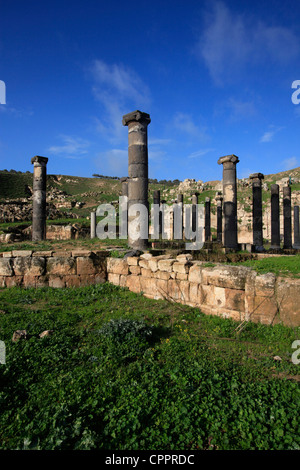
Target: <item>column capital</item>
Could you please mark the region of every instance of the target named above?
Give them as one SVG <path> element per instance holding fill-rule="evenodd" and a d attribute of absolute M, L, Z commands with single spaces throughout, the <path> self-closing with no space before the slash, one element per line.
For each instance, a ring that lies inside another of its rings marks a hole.
<path fill-rule="evenodd" d="M 225 156 L 219 158 L 218 163 L 219 164 L 227 163 L 228 162 L 237 164 L 239 162 L 239 158 L 235 155 L 231 154 L 233 155 L 229 155 Z"/>
<path fill-rule="evenodd" d="M 144 123 L 148 125 L 151 122 L 150 115 L 146 113 L 137 110 L 123 116 L 122 120 L 122 124 L 127 127 L 129 123 L 132 122 L 140 122 Z"/>
<path fill-rule="evenodd" d="M 261 173 L 254 173 L 250 175 L 249 178 L 250 179 L 257 179 L 261 180 L 264 179 L 264 175 Z"/>
<path fill-rule="evenodd" d="M 48 158 L 47 157 L 37 156 L 33 156 L 35 157 L 31 158 L 31 162 L 32 164 L 36 163 L 47 164 L 48 160 Z"/>

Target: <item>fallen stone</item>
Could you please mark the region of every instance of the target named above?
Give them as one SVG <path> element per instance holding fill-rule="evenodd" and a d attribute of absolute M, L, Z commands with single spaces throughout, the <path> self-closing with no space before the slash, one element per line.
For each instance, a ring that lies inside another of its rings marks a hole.
<path fill-rule="evenodd" d="M 25 330 L 17 330 L 13 332 L 12 341 L 15 342 L 16 342 L 21 339 L 28 339 L 27 331 Z"/>

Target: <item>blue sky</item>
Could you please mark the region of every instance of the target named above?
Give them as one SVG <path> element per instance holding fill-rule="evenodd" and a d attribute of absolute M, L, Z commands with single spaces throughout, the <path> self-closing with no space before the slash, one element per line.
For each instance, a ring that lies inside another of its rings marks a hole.
<path fill-rule="evenodd" d="M 0 0 L 0 79 L 6 83 L 6 104 L 0 104 L 0 169 L 32 171 L 31 156 L 38 155 L 49 157 L 48 173 L 91 177 L 93 173 L 115 176 L 127 176 L 127 127 L 122 126 L 122 115 L 138 109 L 150 114 L 151 122 L 148 128 L 149 162 L 149 177 L 160 179 L 175 179 L 218 180 L 222 178 L 222 169 L 217 163 L 218 157 L 235 153 L 240 159 L 237 169 L 239 179 L 253 172 L 274 173 L 300 166 L 300 104 L 292 103 L 292 82 L 300 79 L 300 0 L 277 1 L 237 0 L 210 1 L 178 0 L 127 1 L 77 0 Z"/>

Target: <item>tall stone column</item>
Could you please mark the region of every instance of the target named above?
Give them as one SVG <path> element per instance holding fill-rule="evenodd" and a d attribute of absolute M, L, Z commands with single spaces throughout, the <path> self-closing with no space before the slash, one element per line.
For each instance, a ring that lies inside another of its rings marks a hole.
<path fill-rule="evenodd" d="M 294 206 L 294 243 L 293 248 L 297 249 L 295 250 L 300 250 L 300 236 L 299 217 L 299 206 Z"/>
<path fill-rule="evenodd" d="M 211 202 L 209 197 L 206 197 L 205 200 L 205 241 L 211 241 Z"/>
<path fill-rule="evenodd" d="M 279 194 L 279 184 L 272 184 L 271 187 L 271 249 L 280 249 L 280 215 Z"/>
<path fill-rule="evenodd" d="M 36 156 L 31 159 L 31 163 L 34 165 L 33 174 L 33 203 L 32 226 L 32 241 L 38 241 L 42 240 L 46 238 L 46 184 L 47 174 L 46 167 L 48 160 L 48 158 L 40 156 Z"/>
<path fill-rule="evenodd" d="M 298 249 L 300 249 L 300 236 L 299 217 L 299 206 L 294 206 L 294 243 L 293 248 Z"/>
<path fill-rule="evenodd" d="M 253 199 L 252 212 L 252 219 L 253 228 L 252 226 L 253 234 L 253 244 L 256 251 L 263 251 L 263 226 L 262 203 L 262 179 L 264 179 L 264 175 L 261 173 L 252 173 L 249 178 L 252 180 L 252 195 Z"/>
<path fill-rule="evenodd" d="M 228 248 L 237 249 L 238 245 L 237 234 L 237 192 L 236 169 L 236 165 L 239 161 L 238 157 L 234 155 L 230 155 L 219 158 L 218 163 L 223 165 L 223 191 L 224 231 L 224 238 L 223 242 L 225 247 Z"/>
<path fill-rule="evenodd" d="M 128 196 L 128 179 L 127 177 L 123 177 L 119 180 L 121 181 L 122 191 L 122 196 Z"/>
<path fill-rule="evenodd" d="M 192 193 L 192 231 L 195 232 L 196 230 L 196 223 L 197 211 L 198 197 L 198 193 L 194 193 L 193 195 Z"/>
<path fill-rule="evenodd" d="M 147 133 L 147 127 L 151 120 L 149 114 L 137 110 L 123 116 L 122 124 L 128 127 L 128 212 L 133 204 L 142 204 L 146 211 L 142 211 L 139 216 L 139 227 L 137 224 L 137 217 L 132 215 L 128 217 L 128 245 L 133 248 L 138 249 L 142 251 L 146 249 L 148 245 L 148 225 L 149 221 L 148 216 L 148 156 Z M 137 236 L 132 236 L 134 231 Z"/>
<path fill-rule="evenodd" d="M 292 248 L 292 235 L 291 214 L 291 190 L 290 186 L 288 186 L 283 188 L 283 206 L 284 228 L 284 244 L 283 248 L 288 249 Z"/>
<path fill-rule="evenodd" d="M 217 205 L 217 241 L 218 243 L 222 243 L 222 231 L 223 233 L 222 226 L 222 221 L 223 217 L 222 210 L 222 204 L 223 198 L 222 196 L 218 196 L 216 197 Z"/>

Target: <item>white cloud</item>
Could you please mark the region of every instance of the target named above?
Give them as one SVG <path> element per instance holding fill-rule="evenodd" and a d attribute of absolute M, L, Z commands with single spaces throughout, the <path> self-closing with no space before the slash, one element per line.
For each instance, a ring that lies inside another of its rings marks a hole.
<path fill-rule="evenodd" d="M 109 176 L 124 176 L 128 174 L 128 151 L 121 149 L 112 149 L 107 151 L 99 153 L 95 161 L 95 166 L 99 169 L 102 174 Z"/>
<path fill-rule="evenodd" d="M 260 142 L 263 143 L 267 143 L 272 141 L 276 133 L 277 133 L 285 127 L 280 127 L 270 126 L 271 130 L 265 132 L 261 138 L 260 137 Z"/>
<path fill-rule="evenodd" d="M 55 155 L 60 155 L 66 158 L 78 159 L 87 154 L 88 152 L 88 147 L 90 146 L 90 142 L 86 140 L 76 137 L 66 135 L 62 135 L 59 137 L 63 140 L 63 144 L 59 146 L 52 146 L 48 148 L 47 152 L 51 153 Z"/>
<path fill-rule="evenodd" d="M 286 159 L 283 162 L 283 167 L 286 171 L 287 170 L 293 169 L 299 166 L 299 162 L 297 158 L 298 157 L 293 156 L 293 157 Z"/>
<path fill-rule="evenodd" d="M 196 158 L 204 156 L 208 153 L 209 153 L 215 150 L 216 149 L 211 148 L 207 148 L 207 149 L 200 150 L 192 153 L 187 157 L 190 158 Z"/>
<path fill-rule="evenodd" d="M 299 41 L 296 35 L 289 29 L 285 27 L 268 25 L 267 23 L 245 14 L 240 14 L 230 10 L 223 1 L 209 2 L 210 9 L 206 11 L 205 16 L 204 26 L 195 50 L 196 54 L 206 65 L 215 83 L 220 86 L 227 81 L 233 82 L 238 74 L 244 69 L 250 66 L 263 64 L 267 60 L 277 65 L 284 65 L 296 59 L 299 54 Z"/>
<path fill-rule="evenodd" d="M 119 142 L 128 137 L 122 126 L 122 116 L 136 109 L 140 109 L 147 112 L 147 108 L 150 103 L 150 92 L 147 86 L 134 70 L 122 64 L 107 64 L 101 60 L 95 60 L 90 68 L 90 73 L 93 80 L 92 92 L 97 100 L 103 107 L 103 117 L 101 120 L 97 119 L 97 128 L 106 138 L 112 142 Z"/>
<path fill-rule="evenodd" d="M 190 137 L 202 141 L 207 141 L 209 138 L 207 134 L 207 128 L 196 121 L 195 121 L 191 115 L 187 113 L 177 112 L 174 117 L 171 124 L 173 128 L 181 133 L 186 134 Z"/>

